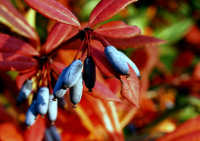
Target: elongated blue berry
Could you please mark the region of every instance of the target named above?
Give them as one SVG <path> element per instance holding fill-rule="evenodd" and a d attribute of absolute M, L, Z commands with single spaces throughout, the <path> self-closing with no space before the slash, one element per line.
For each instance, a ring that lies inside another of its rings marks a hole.
<path fill-rule="evenodd" d="M 54 101 L 52 100 L 54 96 L 51 94 L 49 96 L 49 101 L 48 112 L 48 116 L 49 120 L 53 122 L 54 121 L 56 120 L 57 116 L 57 109 L 58 101 Z"/>
<path fill-rule="evenodd" d="M 83 80 L 82 75 L 81 75 L 78 80 L 76 84 L 74 86 L 70 88 L 70 100 L 73 104 L 73 106 L 71 107 L 76 108 L 76 103 L 77 105 L 80 101 L 82 96 L 83 88 Z"/>
<path fill-rule="evenodd" d="M 120 51 L 118 51 L 120 54 L 124 59 L 134 70 L 138 78 L 139 77 L 140 79 L 141 75 L 140 77 L 140 72 L 136 65 L 122 52 Z"/>
<path fill-rule="evenodd" d="M 61 141 L 61 137 L 57 130 L 55 126 L 51 125 L 50 128 L 50 130 L 55 141 Z"/>
<path fill-rule="evenodd" d="M 48 106 L 49 102 L 49 89 L 46 87 L 41 87 L 38 92 L 37 97 L 37 110 L 39 114 L 44 115 L 47 113 Z"/>
<path fill-rule="evenodd" d="M 53 136 L 50 130 L 50 128 L 46 128 L 45 131 L 44 137 L 45 141 L 54 141 Z"/>
<path fill-rule="evenodd" d="M 36 109 L 36 106 L 37 102 L 35 99 L 30 106 L 26 114 L 25 124 L 28 126 L 29 126 L 33 125 L 36 119 L 38 113 Z"/>
<path fill-rule="evenodd" d="M 92 58 L 91 57 L 87 57 L 84 61 L 84 81 L 86 86 L 89 90 L 88 91 L 92 92 L 92 88 L 95 86 L 96 76 L 96 69 L 95 64 Z"/>
<path fill-rule="evenodd" d="M 28 79 L 24 82 L 24 83 L 19 93 L 17 100 L 17 105 L 21 104 L 22 103 L 27 99 L 31 92 L 32 88 L 32 80 Z"/>
<path fill-rule="evenodd" d="M 67 66 L 62 72 L 59 77 L 54 88 L 53 92 L 54 98 L 61 98 L 67 91 L 69 89 L 64 87 L 63 78 L 65 74 L 68 69 Z"/>
<path fill-rule="evenodd" d="M 72 87 L 78 80 L 80 76 L 83 69 L 83 65 L 82 61 L 78 60 L 73 61 L 72 63 L 68 68 L 65 74 L 63 79 L 64 81 L 65 86 L 68 88 Z"/>
<path fill-rule="evenodd" d="M 114 48 L 116 47 L 111 46 L 107 46 L 104 51 L 107 58 L 113 67 L 119 74 L 123 75 L 127 75 L 129 71 L 129 70 L 128 66 L 126 62 L 123 58 L 119 53 L 117 49 Z"/>
<path fill-rule="evenodd" d="M 65 109 L 65 106 L 66 102 L 64 97 L 60 97 L 62 98 L 58 98 L 58 106 L 63 109 Z"/>

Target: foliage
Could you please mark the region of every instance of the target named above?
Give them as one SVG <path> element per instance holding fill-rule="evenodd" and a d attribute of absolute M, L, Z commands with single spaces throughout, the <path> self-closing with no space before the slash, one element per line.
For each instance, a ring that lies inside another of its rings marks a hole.
<path fill-rule="evenodd" d="M 31 140 L 38 141 L 51 139 L 64 141 L 71 140 L 77 141 L 84 140 L 117 140 L 121 141 L 126 140 L 136 141 L 142 140 L 173 141 L 182 140 L 188 141 L 195 140 L 199 140 L 199 110 L 200 106 L 199 102 L 199 71 L 200 67 L 199 62 L 199 43 L 200 29 L 198 24 L 200 19 L 199 12 L 199 5 L 195 0 L 189 1 L 184 0 L 178 1 L 154 1 L 116 0 L 105 0 L 97 1 L 87 0 L 83 1 L 51 0 L 0 0 L 0 78 L 1 82 L 0 93 L 0 111 L 2 116 L 0 118 L 0 136 L 1 140 Z M 25 123 L 25 114 L 31 104 L 37 97 L 37 93 L 41 87 L 48 87 L 52 95 L 53 89 L 63 69 L 71 64 L 73 61 L 78 59 L 82 61 L 87 57 L 92 57 L 96 66 L 96 84 L 90 93 L 87 87 L 83 85 L 83 95 L 81 101 L 76 108 L 72 108 L 68 90 L 62 99 L 58 99 L 58 114 L 55 123 L 50 121 L 47 115 L 42 116 L 38 115 L 34 124 L 27 129 Z M 112 67 L 104 52 L 104 48 L 110 45 L 113 46 L 127 55 L 136 65 L 140 71 L 141 79 L 137 77 L 134 69 L 129 65 L 129 75 L 122 75 Z M 33 79 L 32 91 L 27 100 L 22 105 L 16 106 L 17 98 L 20 90 L 27 79 Z"/>

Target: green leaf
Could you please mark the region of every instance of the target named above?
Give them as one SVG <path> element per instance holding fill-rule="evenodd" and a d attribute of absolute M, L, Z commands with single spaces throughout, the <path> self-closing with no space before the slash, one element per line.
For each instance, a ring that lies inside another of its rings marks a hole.
<path fill-rule="evenodd" d="M 186 34 L 189 29 L 192 24 L 193 26 L 193 21 L 190 19 L 187 19 L 183 20 L 174 24 L 171 25 L 171 26 L 159 29 L 155 31 L 154 36 L 158 38 L 160 38 L 166 40 L 171 43 L 173 43 L 181 39 Z"/>

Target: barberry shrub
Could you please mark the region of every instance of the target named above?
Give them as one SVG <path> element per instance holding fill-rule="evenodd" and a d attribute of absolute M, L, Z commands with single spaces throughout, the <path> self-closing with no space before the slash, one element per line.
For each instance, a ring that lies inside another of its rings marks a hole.
<path fill-rule="evenodd" d="M 165 43 L 165 41 L 151 37 L 140 35 L 141 31 L 137 26 L 131 26 L 126 24 L 122 21 L 113 21 L 100 26 L 97 25 L 112 17 L 122 10 L 128 5 L 136 1 L 134 0 L 104 0 L 100 1 L 91 13 L 87 26 L 82 27 L 78 20 L 67 8 L 55 1 L 51 0 L 24 0 L 31 8 L 50 19 L 54 20 L 57 22 L 52 28 L 44 44 L 40 46 L 40 41 L 36 32 L 28 24 L 18 12 L 13 8 L 9 2 L 1 0 L 0 3 L 4 8 L 0 9 L 4 12 L 5 25 L 12 27 L 13 31 L 27 38 L 29 43 L 6 34 L 0 33 L 0 51 L 1 55 L 0 66 L 0 71 L 19 71 L 16 81 L 21 88 L 18 98 L 18 104 L 22 103 L 28 98 L 30 94 L 34 96 L 26 116 L 26 124 L 29 126 L 33 125 L 39 114 L 44 115 L 48 112 L 48 116 L 50 121 L 54 122 L 57 115 L 57 101 L 59 103 L 59 98 L 63 97 L 65 93 L 69 91 L 71 100 L 73 107 L 81 101 L 82 94 L 88 94 L 104 101 L 121 101 L 115 94 L 112 89 L 108 89 L 105 85 L 96 80 L 96 66 L 105 79 L 113 78 L 121 80 L 121 95 L 132 104 L 138 108 L 139 104 L 139 84 L 140 72 L 134 63 L 124 54 L 116 49 L 131 47 L 151 46 Z M 61 48 L 68 48 L 79 49 L 68 67 L 64 63 L 54 61 L 54 57 Z M 113 123 L 115 117 L 112 117 L 117 109 L 112 109 L 113 103 L 102 103 L 102 101 L 98 101 L 95 108 L 102 110 L 102 105 L 114 113 L 110 115 Z M 121 128 L 119 128 L 119 121 L 114 121 L 114 130 L 119 134 L 118 136 L 123 140 Z M 115 139 L 115 136 L 106 124 L 107 124 L 103 118 L 101 119 L 111 138 Z M 88 101 L 94 104 L 94 100 L 87 96 L 82 101 Z M 13 14 L 5 13 L 6 9 L 10 9 Z M 30 87 L 27 83 L 31 81 Z M 46 129 L 45 133 L 50 132 Z M 85 85 L 82 84 L 84 79 Z M 31 131 L 26 131 L 27 134 Z M 11 19 L 12 16 L 16 18 Z M 33 82 L 34 87 L 31 86 Z"/>

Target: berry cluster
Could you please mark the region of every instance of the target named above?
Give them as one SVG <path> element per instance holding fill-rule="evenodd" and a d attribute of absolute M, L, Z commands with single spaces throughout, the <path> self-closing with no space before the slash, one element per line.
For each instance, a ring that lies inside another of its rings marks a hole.
<path fill-rule="evenodd" d="M 110 45 L 109 44 L 103 37 L 94 32 L 88 27 L 79 32 L 79 38 L 83 41 L 77 53 L 77 55 L 82 48 L 83 50 L 82 54 L 78 61 L 77 59 L 76 61 L 76 55 L 73 62 L 72 62 L 70 66 L 65 68 L 62 72 L 58 79 L 54 88 L 54 93 L 53 91 L 54 99 L 52 100 L 56 101 L 56 98 L 61 98 L 65 94 L 69 87 L 70 89 L 70 99 L 73 104 L 72 108 L 76 108 L 76 104 L 80 102 L 82 94 L 83 88 L 83 79 L 85 83 L 85 86 L 89 89 L 88 92 L 92 92 L 92 88 L 95 86 L 96 76 L 96 68 L 95 63 L 91 55 L 91 43 L 90 45 L 91 40 L 97 40 L 103 44 L 105 48 L 104 51 L 106 57 L 111 66 L 114 68 L 119 75 L 125 75 L 129 78 L 129 68 L 128 64 L 132 67 L 138 77 L 140 78 L 140 73 L 137 67 L 136 66 L 126 55 L 119 51 L 114 47 Z M 87 52 L 87 56 L 84 60 L 84 65 L 82 62 L 83 58 Z M 83 70 L 84 67 L 84 72 Z"/>
<path fill-rule="evenodd" d="M 72 107 L 76 109 L 76 105 L 80 102 L 82 96 L 83 88 L 83 81 L 85 82 L 85 86 L 87 87 L 89 92 L 92 92 L 92 88 L 95 86 L 96 76 L 96 63 L 93 58 L 94 57 L 93 52 L 90 51 L 94 49 L 92 42 L 97 41 L 105 47 L 103 55 L 108 59 L 104 63 L 110 64 L 110 71 L 114 71 L 116 78 L 120 79 L 120 75 L 130 76 L 129 71 L 129 64 L 135 72 L 140 79 L 140 72 L 136 66 L 126 55 L 121 52 L 117 50 L 112 46 L 100 35 L 88 27 L 82 30 L 81 30 L 75 35 L 60 45 L 56 48 L 52 49 L 50 53 L 48 52 L 45 54 L 43 51 L 41 54 L 42 57 L 33 56 L 38 60 L 40 66 L 36 67 L 37 72 L 30 76 L 30 79 L 26 80 L 22 87 L 18 96 L 17 103 L 20 104 L 24 102 L 28 97 L 32 91 L 32 78 L 36 76 L 37 89 L 33 92 L 34 96 L 33 101 L 28 110 L 26 115 L 26 119 L 25 123 L 30 127 L 34 123 L 38 114 L 45 115 L 48 111 L 48 116 L 50 121 L 55 121 L 57 114 L 57 102 L 59 106 L 64 95 L 69 88 L 70 98 L 73 105 Z M 78 50 L 73 62 L 67 67 L 63 69 L 53 89 L 52 88 L 51 78 L 54 71 L 58 77 L 59 74 L 53 66 L 52 54 L 53 54 L 61 47 L 65 44 L 72 40 L 76 40 L 81 38 L 82 43 Z M 82 52 L 81 58 L 77 59 L 77 57 L 81 50 Z M 60 103 L 58 100 L 58 103 L 56 99 L 60 99 Z M 23 71 L 20 73 L 28 73 Z M 58 26 L 59 24 L 54 25 Z"/>
<path fill-rule="evenodd" d="M 112 0 L 114 1 L 101 0 L 91 13 L 87 27 L 83 29 L 77 18 L 66 8 L 57 2 L 50 0 L 24 0 L 30 7 L 50 19 L 57 21 L 57 22 L 50 31 L 46 41 L 43 45 L 40 45 L 40 41 L 37 34 L 26 22 L 22 20 L 25 26 L 24 30 L 31 34 L 30 44 L 5 34 L 0 34 L 0 51 L 3 57 L 0 66 L 0 71 L 20 71 L 18 77 L 24 83 L 18 95 L 17 103 L 20 104 L 24 102 L 32 92 L 33 96 L 32 103 L 29 108 L 26 115 L 26 123 L 29 127 L 34 123 L 38 114 L 45 115 L 47 112 L 50 121 L 55 121 L 57 114 L 57 106 L 64 107 L 65 103 L 63 96 L 69 88 L 70 99 L 73 104 L 72 108 L 77 106 L 75 105 L 80 102 L 84 85 L 83 86 L 83 81 L 88 89 L 91 93 L 96 81 L 96 65 L 104 77 L 108 78 L 113 77 L 120 79 L 122 82 L 122 89 L 121 94 L 129 101 L 133 104 L 138 107 L 139 95 L 139 85 L 138 78 L 140 78 L 140 73 L 138 69 L 132 61 L 127 56 L 110 45 L 105 38 L 113 38 L 123 40 L 127 39 L 132 40 L 139 40 L 134 37 L 142 31 L 136 26 L 130 26 L 121 21 L 115 21 L 107 23 L 97 28 L 97 24 L 102 22 L 112 17 L 125 8 L 129 4 L 136 1 L 134 0 Z M 61 63 L 53 61 L 54 57 L 58 50 L 70 45 L 72 43 L 76 44 L 73 48 L 78 50 L 71 65 L 67 67 Z M 162 41 L 151 37 L 139 36 L 140 39 L 147 41 L 146 44 L 159 44 L 164 42 Z M 80 48 L 77 44 L 80 39 L 82 42 Z M 81 58 L 76 58 L 81 51 L 82 53 Z M 112 41 L 111 44 L 115 44 Z M 76 32 L 78 28 L 78 33 Z M 25 37 L 29 38 L 27 35 Z"/>

